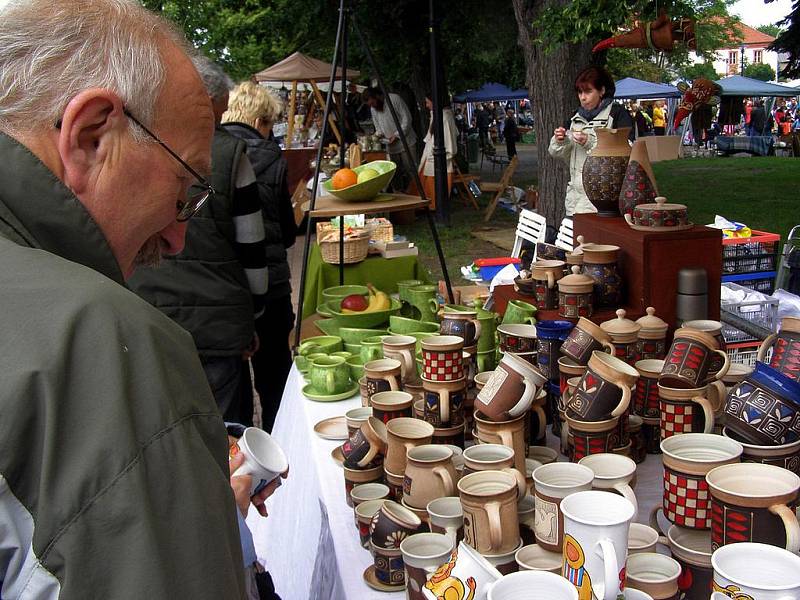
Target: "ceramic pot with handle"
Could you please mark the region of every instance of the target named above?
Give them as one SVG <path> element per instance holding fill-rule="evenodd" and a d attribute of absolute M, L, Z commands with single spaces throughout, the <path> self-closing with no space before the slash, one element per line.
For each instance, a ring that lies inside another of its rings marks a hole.
<path fill-rule="evenodd" d="M 769 336 L 764 340 L 759 348 L 757 360 L 762 362 L 765 360 L 767 351 L 772 347 L 773 351 L 769 365 L 791 379 L 800 380 L 800 318 L 794 317 L 784 317 L 781 322 L 780 332 Z"/>
<path fill-rule="evenodd" d="M 594 282 L 594 307 L 618 307 L 622 302 L 622 293 L 623 283 L 618 263 L 620 248 L 614 245 L 584 244 L 583 249 L 584 253 L 583 274 L 592 278 Z"/>
<path fill-rule="evenodd" d="M 537 308 L 541 310 L 551 310 L 558 308 L 558 294 L 556 286 L 556 282 L 564 276 L 564 272 L 565 262 L 560 260 L 538 260 L 531 268 L 532 277 L 535 282 L 535 293 L 537 304 Z"/>
<path fill-rule="evenodd" d="M 573 265 L 570 273 L 558 281 L 559 297 L 558 313 L 560 317 L 577 321 L 580 317 L 591 317 L 594 311 L 594 279 L 587 275 L 581 273 L 581 267 Z"/>

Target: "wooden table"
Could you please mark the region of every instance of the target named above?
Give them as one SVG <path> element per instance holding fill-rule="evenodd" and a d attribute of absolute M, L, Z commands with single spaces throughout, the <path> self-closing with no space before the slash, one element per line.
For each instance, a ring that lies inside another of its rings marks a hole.
<path fill-rule="evenodd" d="M 342 215 L 369 214 L 400 211 L 427 207 L 428 202 L 417 196 L 402 194 L 395 194 L 385 193 L 379 195 L 373 200 L 361 202 L 349 202 L 341 200 L 329 195 L 318 198 L 315 207 L 310 216 L 314 218 L 328 218 Z M 310 201 L 303 205 L 304 212 L 308 212 Z"/>

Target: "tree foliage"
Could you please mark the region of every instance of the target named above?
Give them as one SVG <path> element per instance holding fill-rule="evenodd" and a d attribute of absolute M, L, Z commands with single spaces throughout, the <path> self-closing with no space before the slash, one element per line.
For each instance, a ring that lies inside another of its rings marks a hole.
<path fill-rule="evenodd" d="M 774 24 L 767 24 L 756 27 L 757 30 L 772 37 L 777 38 L 780 33 L 781 33 L 781 29 L 778 25 Z"/>
<path fill-rule="evenodd" d="M 744 76 L 755 79 L 767 82 L 774 81 L 776 76 L 775 71 L 770 65 L 762 63 L 753 63 L 751 64 L 747 64 L 744 68 Z"/>
<path fill-rule="evenodd" d="M 781 77 L 792 78 L 800 77 L 800 0 L 794 0 L 791 13 L 788 16 L 777 24 L 783 28 L 776 40 L 770 45 L 769 49 L 778 52 L 789 54 L 787 63 L 785 67 L 781 72 Z M 768 2 L 772 0 L 764 0 Z"/>
<path fill-rule="evenodd" d="M 682 79 L 693 81 L 694 79 L 701 78 L 712 80 L 712 81 L 721 78 L 720 74 L 716 72 L 712 62 L 706 60 L 706 62 L 689 65 L 679 70 L 679 73 Z"/>

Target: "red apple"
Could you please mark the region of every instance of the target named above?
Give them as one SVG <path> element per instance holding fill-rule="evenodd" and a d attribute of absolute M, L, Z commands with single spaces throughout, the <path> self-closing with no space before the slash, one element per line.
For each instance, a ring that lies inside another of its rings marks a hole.
<path fill-rule="evenodd" d="M 353 311 L 360 312 L 366 310 L 368 306 L 368 302 L 364 296 L 356 294 L 346 296 L 341 302 L 341 308 Z"/>

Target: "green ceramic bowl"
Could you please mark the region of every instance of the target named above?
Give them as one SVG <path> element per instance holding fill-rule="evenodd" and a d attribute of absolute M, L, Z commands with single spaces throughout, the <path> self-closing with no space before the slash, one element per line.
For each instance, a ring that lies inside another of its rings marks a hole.
<path fill-rule="evenodd" d="M 357 174 L 366 169 L 372 169 L 378 172 L 379 175 L 367 181 L 344 188 L 340 189 L 333 189 L 331 179 L 324 181 L 323 186 L 326 191 L 340 200 L 356 202 L 357 201 L 367 201 L 372 199 L 380 193 L 390 182 L 396 170 L 396 165 L 394 162 L 385 160 L 377 160 L 362 165 L 353 169 Z"/>
<path fill-rule="evenodd" d="M 385 335 L 387 330 L 354 328 L 350 327 L 340 327 L 338 335 L 341 337 L 345 344 L 359 344 L 366 338 L 378 335 Z"/>
<path fill-rule="evenodd" d="M 320 319 L 314 322 L 314 324 L 320 332 L 327 336 L 336 336 L 341 337 L 339 334 L 339 326 L 336 321 L 332 319 L 326 318 L 328 319 Z"/>
<path fill-rule="evenodd" d="M 315 336 L 303 340 L 301 347 L 308 345 L 316 344 L 319 348 L 318 351 L 328 354 L 340 351 L 343 349 L 342 343 L 343 341 L 341 337 L 335 336 Z"/>
<path fill-rule="evenodd" d="M 390 315 L 389 320 L 391 333 L 400 335 L 409 334 L 415 332 L 430 332 L 434 333 L 439 332 L 439 325 L 435 323 L 420 321 L 396 315 Z"/>
<path fill-rule="evenodd" d="M 401 302 L 396 299 L 391 299 L 391 308 L 381 311 L 346 313 L 339 312 L 338 300 L 327 302 L 325 306 L 330 313 L 332 318 L 343 328 L 375 328 L 386 323 L 388 320 L 389 316 L 398 312 L 401 306 Z"/>
<path fill-rule="evenodd" d="M 345 351 L 351 352 L 351 354 L 356 355 L 360 354 L 361 345 L 359 344 L 351 344 L 345 343 L 344 346 Z"/>
<path fill-rule="evenodd" d="M 351 378 L 354 381 L 358 381 L 364 374 L 364 363 L 362 358 L 358 354 L 346 359 L 346 362 L 350 368 Z"/>
<path fill-rule="evenodd" d="M 338 286 L 327 288 L 322 291 L 322 295 L 325 303 L 336 299 L 342 299 L 347 296 L 355 294 L 366 296 L 369 292 L 367 287 L 363 285 L 341 285 L 343 286 Z"/>
<path fill-rule="evenodd" d="M 336 356 L 340 357 L 345 358 L 345 360 L 349 358 L 353 355 L 353 353 L 348 351 L 338 351 L 330 354 L 330 356 Z"/>

